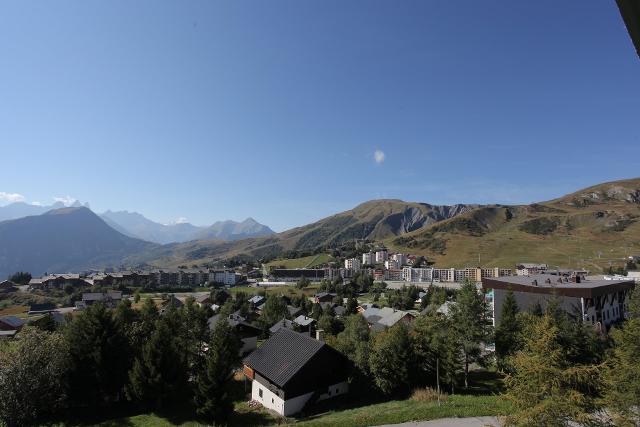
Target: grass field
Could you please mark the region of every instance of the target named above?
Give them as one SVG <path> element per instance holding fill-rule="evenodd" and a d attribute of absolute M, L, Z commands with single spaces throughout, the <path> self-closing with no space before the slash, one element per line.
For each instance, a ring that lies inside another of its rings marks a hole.
<path fill-rule="evenodd" d="M 294 269 L 295 268 L 312 268 L 325 263 L 330 262 L 335 260 L 332 256 L 328 254 L 324 253 L 320 254 L 304 257 L 292 259 L 278 259 L 270 262 L 265 265 L 268 267 L 281 267 Z"/>
<path fill-rule="evenodd" d="M 485 396 L 453 395 L 439 405 L 436 401 L 395 400 L 342 410 L 328 411 L 305 419 L 281 418 L 262 409 L 251 409 L 245 402 L 237 403 L 234 416 L 229 422 L 229 426 L 255 426 L 283 424 L 289 426 L 311 427 L 334 426 L 355 427 L 423 420 L 429 420 L 448 417 L 494 416 L 507 414 L 510 409 L 509 403 L 499 396 Z M 186 414 L 166 415 L 151 413 L 115 419 L 92 424 L 103 427 L 118 426 L 145 427 L 162 427 L 177 426 L 194 427 L 207 425 Z"/>
<path fill-rule="evenodd" d="M 13 315 L 11 316 L 25 315 L 29 310 L 29 306 L 15 305 L 13 305 L 0 310 L 0 317 L 3 316 L 8 316 Z"/>
<path fill-rule="evenodd" d="M 241 373 L 237 373 L 232 394 L 235 402 L 233 416 L 229 421 L 229 426 L 257 426 L 280 425 L 308 427 L 337 426 L 355 427 L 453 417 L 492 416 L 509 414 L 510 404 L 498 394 L 502 388 L 501 376 L 492 371 L 471 371 L 469 393 L 449 396 L 440 405 L 435 401 L 419 401 L 408 398 L 399 398 L 386 400 L 376 392 L 366 393 L 352 393 L 344 398 L 324 401 L 315 405 L 312 413 L 300 418 L 285 418 L 260 408 L 251 408 L 247 402 L 251 384 L 244 381 Z M 103 427 L 121 426 L 136 427 L 167 427 L 171 426 L 198 427 L 208 425 L 195 416 L 195 408 L 189 405 L 164 413 L 148 413 L 140 414 L 132 413 L 126 409 L 112 410 L 106 415 L 87 414 L 81 417 L 82 421 L 68 422 L 57 426 L 86 426 L 93 425 Z"/>
<path fill-rule="evenodd" d="M 509 403 L 499 396 L 480 396 L 456 395 L 450 397 L 439 406 L 437 402 L 432 401 L 396 400 L 346 410 L 330 412 L 305 420 L 295 423 L 294 426 L 309 427 L 332 426 L 355 427 L 406 422 L 417 420 L 429 420 L 448 417 L 462 417 L 503 415 L 509 413 Z"/>

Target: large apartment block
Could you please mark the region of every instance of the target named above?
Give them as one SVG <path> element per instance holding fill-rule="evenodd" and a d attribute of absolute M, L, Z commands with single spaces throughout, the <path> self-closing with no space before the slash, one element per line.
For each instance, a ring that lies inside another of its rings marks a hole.
<path fill-rule="evenodd" d="M 542 274 L 525 276 L 520 275 L 496 278 L 483 278 L 482 283 L 483 289 L 493 290 L 493 308 L 495 325 L 500 325 L 502 308 L 507 293 L 511 290 L 521 311 L 526 311 L 537 303 L 544 309 L 551 299 L 559 298 L 560 307 L 573 317 L 578 312 L 584 321 L 602 327 L 607 327 L 612 324 L 623 320 L 627 309 L 626 298 L 635 285 L 633 280 L 626 278 L 622 280 L 591 280 L 576 276 L 567 277 L 562 275 Z"/>
<path fill-rule="evenodd" d="M 402 270 L 402 280 L 409 282 L 462 282 L 468 279 L 479 283 L 484 278 L 488 278 L 508 276 L 512 276 L 512 269 L 496 268 L 486 268 L 476 267 L 460 269 L 450 268 L 420 268 L 404 267 Z"/>

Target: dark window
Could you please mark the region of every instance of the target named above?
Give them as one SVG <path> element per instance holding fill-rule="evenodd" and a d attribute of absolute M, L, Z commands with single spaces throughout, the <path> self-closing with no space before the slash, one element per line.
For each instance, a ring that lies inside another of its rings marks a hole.
<path fill-rule="evenodd" d="M 259 397 L 262 398 L 263 396 L 263 390 L 261 389 L 259 389 Z"/>

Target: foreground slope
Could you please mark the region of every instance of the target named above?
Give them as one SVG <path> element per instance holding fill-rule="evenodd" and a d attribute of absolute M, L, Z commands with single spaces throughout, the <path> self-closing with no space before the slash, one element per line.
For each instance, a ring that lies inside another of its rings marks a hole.
<path fill-rule="evenodd" d="M 505 206 L 497 205 L 480 207 L 449 220 L 438 223 L 397 238 L 388 239 L 387 244 L 395 249 L 426 255 L 441 265 L 462 267 L 480 264 L 490 266 L 511 266 L 518 262 L 545 262 L 553 266 L 578 267 L 597 272 L 611 265 L 620 265 L 627 256 L 640 253 L 640 178 L 596 185 L 554 200 L 528 205 Z"/>
<path fill-rule="evenodd" d="M 0 278 L 19 270 L 28 271 L 35 275 L 39 275 L 45 272 L 64 272 L 111 266 L 118 267 L 124 258 L 132 254 L 151 249 L 156 245 L 128 237 L 113 229 L 86 207 L 55 209 L 41 215 L 0 222 Z"/>

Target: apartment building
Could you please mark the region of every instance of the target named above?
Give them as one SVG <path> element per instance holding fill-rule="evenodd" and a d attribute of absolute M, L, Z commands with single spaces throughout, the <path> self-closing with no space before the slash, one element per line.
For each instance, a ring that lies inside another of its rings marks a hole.
<path fill-rule="evenodd" d="M 386 269 L 399 269 L 401 266 L 397 260 L 393 259 L 389 259 L 384 262 L 384 264 Z"/>
<path fill-rule="evenodd" d="M 378 249 L 375 253 L 375 262 L 378 263 L 384 263 L 388 258 L 388 251 L 385 249 Z"/>
<path fill-rule="evenodd" d="M 521 276 L 528 276 L 536 274 L 540 274 L 545 273 L 548 269 L 548 265 L 546 264 L 524 263 L 521 263 L 516 265 L 516 275 Z"/>
<path fill-rule="evenodd" d="M 348 258 L 350 259 L 345 259 L 345 268 L 348 269 L 355 271 L 359 271 L 361 268 L 362 264 L 358 258 Z"/>
<path fill-rule="evenodd" d="M 397 268 L 400 268 L 408 264 L 408 255 L 406 254 L 401 253 L 398 253 L 391 255 L 391 259 L 397 262 Z"/>
<path fill-rule="evenodd" d="M 402 267 L 402 280 L 409 282 L 431 282 L 433 279 L 433 268 L 422 268 Z"/>
<path fill-rule="evenodd" d="M 376 256 L 374 252 L 370 252 L 366 253 L 362 253 L 362 265 L 374 265 L 376 262 Z"/>
<path fill-rule="evenodd" d="M 482 288 L 493 291 L 493 307 L 495 324 L 499 325 L 502 308 L 507 292 L 512 291 L 520 310 L 524 311 L 539 303 L 543 310 L 552 298 L 559 298 L 560 307 L 573 317 L 578 312 L 584 321 L 602 327 L 606 327 L 624 319 L 627 308 L 626 299 L 635 284 L 633 280 L 627 278 L 619 280 L 601 280 L 584 279 L 579 276 L 569 277 L 547 274 L 538 274 L 526 276 L 522 275 L 494 278 L 482 278 Z"/>

